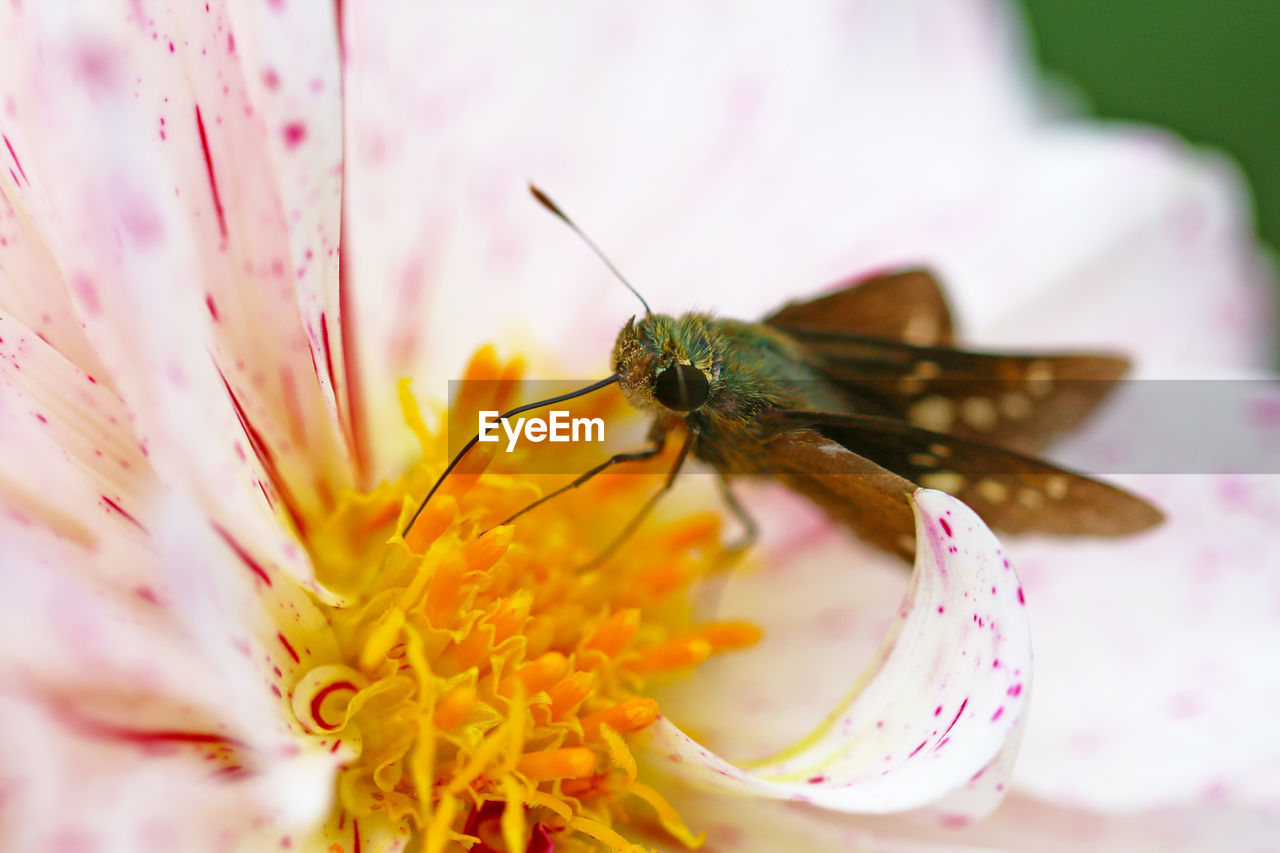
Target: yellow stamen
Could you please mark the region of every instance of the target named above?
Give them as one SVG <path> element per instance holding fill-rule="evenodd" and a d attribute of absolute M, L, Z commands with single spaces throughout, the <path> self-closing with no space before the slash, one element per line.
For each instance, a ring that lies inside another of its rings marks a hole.
<path fill-rule="evenodd" d="M 566 479 L 526 477 L 494 444 L 478 445 L 462 459 L 402 539 L 403 529 L 443 467 L 444 441 L 422 418 L 405 383 L 399 389 L 406 420 L 429 461 L 366 494 L 338 494 L 332 514 L 310 521 L 308 543 L 319 583 L 328 589 L 315 625 L 290 623 L 286 636 L 301 668 L 280 685 L 300 727 L 342 755 L 333 825 L 373 817 L 423 851 L 466 849 L 480 843 L 522 851 L 537 832 L 551 832 L 567 851 L 592 846 L 632 851 L 624 832 L 631 810 L 654 811 L 670 836 L 691 848 L 699 843 L 666 800 L 639 780 L 645 777 L 643 754 L 632 752 L 632 737 L 659 718 L 659 704 L 645 693 L 647 676 L 694 666 L 711 654 L 750 646 L 760 635 L 755 626 L 733 621 L 700 624 L 693 620 L 687 591 L 714 568 L 719 546 L 719 518 L 705 512 L 668 523 L 651 519 L 603 568 L 582 571 L 583 556 L 600 552 L 653 487 L 647 476 L 600 477 L 506 526 L 491 528 Z M 521 368 L 486 348 L 474 357 L 447 421 L 454 435 L 473 433 L 476 411 L 513 408 Z M 584 471 L 598 460 L 598 447 L 542 446 L 567 471 Z M 621 412 L 621 394 L 607 392 L 575 402 L 573 414 L 610 418 Z M 658 478 L 672 462 L 667 456 L 647 467 Z"/>

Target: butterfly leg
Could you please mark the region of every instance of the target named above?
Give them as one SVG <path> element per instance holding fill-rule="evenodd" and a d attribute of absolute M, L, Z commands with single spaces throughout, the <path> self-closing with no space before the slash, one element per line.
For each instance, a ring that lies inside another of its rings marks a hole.
<path fill-rule="evenodd" d="M 508 524 L 544 503 L 570 490 L 578 487 L 612 466 L 623 463 L 644 461 L 653 458 L 662 452 L 666 443 L 666 432 L 655 427 L 648 436 L 653 445 L 643 450 L 617 454 L 590 469 L 569 483 L 545 495 L 522 508 L 495 526 L 503 526 Z"/>
<path fill-rule="evenodd" d="M 595 568 L 607 561 L 630 536 L 636 531 L 658 502 L 672 487 L 678 474 L 687 458 L 696 435 L 696 430 L 690 428 L 687 433 L 676 459 L 661 488 L 651 496 L 625 527 L 600 554 L 583 566 L 581 570 Z"/>
<path fill-rule="evenodd" d="M 725 475 L 721 474 L 719 478 L 719 484 L 722 496 L 728 509 L 733 513 L 743 528 L 743 533 L 725 548 L 727 555 L 735 558 L 751 546 L 758 539 L 759 530 L 758 525 L 738 500 L 732 489 L 728 479 Z"/>

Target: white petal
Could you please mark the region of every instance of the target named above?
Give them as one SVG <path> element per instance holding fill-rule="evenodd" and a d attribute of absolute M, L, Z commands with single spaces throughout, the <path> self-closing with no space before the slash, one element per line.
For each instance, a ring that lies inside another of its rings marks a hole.
<path fill-rule="evenodd" d="M 1130 540 L 1102 542 L 1013 542 L 1037 637 L 1037 691 L 1017 780 L 1028 792 L 1066 802 L 1107 809 L 1155 808 L 1210 797 L 1280 760 L 1280 724 L 1273 710 L 1280 702 L 1280 675 L 1273 664 L 1280 656 L 1280 552 L 1274 540 L 1280 525 L 1280 476 L 1181 476 L 1124 477 L 1124 482 L 1150 496 L 1169 514 L 1162 528 Z"/>
<path fill-rule="evenodd" d="M 914 815 L 848 816 L 790 803 L 745 801 L 739 798 L 688 791 L 678 796 L 682 812 L 691 825 L 707 833 L 707 848 L 736 853 L 771 853 L 778 850 L 856 850 L 871 853 L 959 853 L 963 851 L 1042 851 L 1046 853 L 1078 853 L 1082 851 L 1125 851 L 1131 853 L 1197 853 L 1208 850 L 1269 850 L 1280 826 L 1273 810 L 1243 808 L 1225 803 L 1116 816 L 1056 805 L 1015 794 L 1007 798 L 993 815 L 979 823 L 966 825 L 923 823 Z M 659 848 L 674 853 L 678 847 L 668 844 Z"/>
<path fill-rule="evenodd" d="M 7 724 L 0 729 L 0 785 L 5 789 L 6 842 L 15 850 L 90 849 L 104 853 L 166 853 L 173 850 L 279 849 L 294 846 L 316 820 L 315 795 L 333 786 L 330 778 L 306 758 L 287 759 L 260 771 L 224 773 L 198 755 L 157 744 L 124 740 L 70 725 L 51 716 L 45 706 L 0 687 L 0 716 Z M 299 821 L 298 804 L 311 798 L 306 821 Z"/>
<path fill-rule="evenodd" d="M 639 306 L 573 235 L 529 198 L 524 184 L 535 180 L 584 227 L 659 311 L 711 306 L 747 319 L 795 295 L 885 260 L 871 252 L 885 237 L 966 197 L 995 170 L 1028 113 L 1002 10 L 988 3 L 803 4 L 780 17 L 771 3 L 739 4 L 731 20 L 713 9 L 677 4 L 635 9 L 578 3 L 538 9 L 511 3 L 498 15 L 472 7 L 429 7 L 406 2 L 350 7 L 347 16 L 351 269 L 360 290 L 361 355 L 374 412 L 396 410 L 391 383 L 378 377 L 415 376 L 420 393 L 442 397 L 475 346 L 492 339 L 522 350 L 556 347 L 564 369 L 582 378 L 605 371 L 614 334 Z"/>
<path fill-rule="evenodd" d="M 333 260 L 318 261 L 304 270 L 294 252 L 331 241 L 338 203 L 335 176 L 305 180 L 317 170 L 307 151 L 336 168 L 337 88 L 306 102 L 292 96 L 260 112 L 251 95 L 262 93 L 258 66 L 268 48 L 244 58 L 233 44 L 232 19 L 219 7 L 192 6 L 173 16 L 125 5 L 93 8 L 68 18 L 49 6 L 6 8 L 4 25 L 17 49 L 2 85 L 35 151 L 25 170 L 39 175 L 53 214 L 40 234 L 57 259 L 62 281 L 29 282 L 32 287 L 64 287 L 114 385 L 136 417 L 134 428 L 164 479 L 203 491 L 207 506 L 265 550 L 280 547 L 270 539 L 259 480 L 277 503 L 295 511 L 312 507 L 327 483 L 349 481 L 344 439 L 330 394 L 322 387 L 325 358 L 315 356 L 298 310 L 300 299 L 311 317 Z M 280 130 L 262 123 L 295 106 L 312 131 L 311 143 L 290 153 Z M 311 164 L 276 170 L 293 152 Z M 305 29 L 292 37 L 306 42 L 315 35 Z"/>
<path fill-rule="evenodd" d="M 217 537 L 190 504 L 177 499 L 150 519 L 155 536 L 142 547 L 113 536 L 88 551 L 75 542 L 53 541 L 1 514 L 0 533 L 7 546 L 0 556 L 0 704 L 6 724 L 0 732 L 0 784 L 16 794 L 10 807 L 22 810 L 20 836 L 32 850 L 56 847 L 61 838 L 82 838 L 104 850 L 205 849 L 248 838 L 277 840 L 285 834 L 311 831 L 328 812 L 333 792 L 332 771 L 339 759 L 322 740 L 304 737 L 288 710 L 288 690 L 303 669 L 334 654 L 310 598 L 277 569 L 245 564 L 231 545 Z M 131 588 L 122 585 L 122 565 L 148 582 Z"/>
<path fill-rule="evenodd" d="M 744 770 L 707 751 L 665 718 L 650 728 L 648 741 L 673 771 L 700 784 L 770 798 L 796 800 L 843 811 L 880 813 L 916 809 L 967 789 L 985 791 L 985 796 L 967 797 L 955 806 L 973 817 L 987 813 L 1001 798 L 1004 784 L 995 778 L 998 768 L 985 772 L 1020 729 L 1029 685 L 1031 659 L 1027 622 L 1018 581 L 993 535 L 967 507 L 943 493 L 921 490 L 915 497 L 919 550 L 911 587 L 880 652 L 826 723 L 784 755 Z M 833 648 L 814 648 L 809 663 L 815 678 L 830 678 Z"/>
<path fill-rule="evenodd" d="M 0 456 L 0 505 L 7 510 L 9 522 L 81 545 L 82 554 L 67 564 L 106 573 L 124 588 L 149 583 L 145 565 L 127 557 L 111 563 L 99 559 L 103 549 L 123 558 L 116 546 L 130 544 L 136 548 L 145 538 L 146 515 L 157 484 L 148 462 L 133 438 L 127 410 L 115 392 L 79 369 L 19 321 L 0 313 L 0 444 L 11 450 Z"/>
<path fill-rule="evenodd" d="M 1130 354 L 1147 375 L 1178 376 L 1190 369 L 1269 366 L 1274 349 L 1275 305 L 1274 271 L 1258 250 L 1247 216 L 1248 195 L 1236 170 L 1221 157 L 1192 150 L 1171 136 L 1147 129 L 1104 130 L 1082 123 L 1053 123 L 1036 129 L 1006 161 L 1001 178 L 972 204 L 976 215 L 959 234 L 921 243 L 922 251 L 934 247 L 962 322 L 963 339 L 985 346 L 1103 348 Z"/>

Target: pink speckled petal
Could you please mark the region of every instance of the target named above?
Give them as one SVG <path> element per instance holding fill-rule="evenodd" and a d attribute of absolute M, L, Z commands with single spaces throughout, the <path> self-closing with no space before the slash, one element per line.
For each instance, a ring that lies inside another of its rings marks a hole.
<path fill-rule="evenodd" d="M 128 412 L 114 391 L 81 370 L 18 320 L 0 313 L 0 445 L 7 451 L 0 455 L 0 505 L 11 522 L 78 545 L 84 553 L 69 564 L 106 572 L 124 588 L 148 582 L 144 564 L 128 559 L 101 561 L 94 555 L 126 542 L 136 547 L 145 542 L 146 513 L 158 484 L 148 462 L 132 437 Z"/>
<path fill-rule="evenodd" d="M 820 727 L 779 756 L 741 768 L 697 744 L 666 717 L 650 729 L 647 740 L 659 765 L 697 785 L 774 799 L 793 800 L 847 812 L 884 813 L 936 806 L 953 819 L 978 817 L 993 809 L 1003 795 L 1005 762 L 996 760 L 1019 733 L 1027 699 L 1031 666 L 1028 626 L 1019 583 L 994 536 L 971 510 L 944 493 L 920 489 L 915 496 L 919 550 L 910 589 L 880 651 L 860 677 L 848 675 L 855 688 Z M 813 648 L 810 658 L 825 678 L 836 648 Z"/>
<path fill-rule="evenodd" d="M 53 215 L 39 221 L 40 237 L 55 255 L 61 279 L 28 285 L 64 288 L 114 386 L 135 416 L 134 431 L 165 481 L 190 484 L 225 525 L 241 528 L 257 548 L 277 548 L 268 531 L 276 518 L 307 515 L 332 485 L 350 482 L 349 457 L 324 373 L 327 360 L 308 334 L 335 262 L 321 259 L 306 269 L 295 253 L 331 248 L 337 217 L 337 93 L 328 70 L 329 92 L 303 99 L 304 81 L 268 105 L 258 66 L 286 41 L 315 42 L 328 29 L 330 66 L 336 60 L 335 31 L 329 17 L 286 38 L 278 29 L 255 29 L 254 14 L 188 3 L 178 12 L 121 2 L 65 18 L 44 5 L 5 7 L 3 26 L 15 48 L 2 85 L 14 116 L 37 154 L 23 161 L 28 174 L 37 174 Z M 266 123 L 294 110 L 311 122 L 310 143 L 294 146 Z M 325 67 L 323 46 L 302 49 L 296 71 L 304 75 Z M 243 56 L 234 41 L 236 27 L 268 40 Z"/>
<path fill-rule="evenodd" d="M 88 340 L 72 305 L 69 293 L 61 284 L 61 274 L 42 233 L 52 227 L 52 212 L 36 171 L 27 172 L 18 151 L 30 152 L 21 124 L 3 120 L 0 133 L 0 311 L 14 318 L 39 335 L 74 364 L 103 383 L 109 382 L 109 378 Z M 0 79 L 5 79 L 15 51 L 0 51 Z M 9 168 L 5 169 L 2 164 L 7 157 Z"/>

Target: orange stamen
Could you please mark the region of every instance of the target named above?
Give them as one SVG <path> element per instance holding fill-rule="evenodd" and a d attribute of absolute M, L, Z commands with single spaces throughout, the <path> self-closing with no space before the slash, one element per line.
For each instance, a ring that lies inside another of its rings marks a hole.
<path fill-rule="evenodd" d="M 517 763 L 516 769 L 521 773 L 534 779 L 574 779 L 589 776 L 595 772 L 597 761 L 595 753 L 591 750 L 584 747 L 571 747 L 524 754 Z"/>
<path fill-rule="evenodd" d="M 422 553 L 447 529 L 454 523 L 458 509 L 457 499 L 450 495 L 445 495 L 435 499 L 425 507 L 406 537 L 406 542 L 413 552 Z"/>
<path fill-rule="evenodd" d="M 693 633 L 692 637 L 703 640 L 710 644 L 712 652 L 722 652 L 742 649 L 752 646 L 760 640 L 762 633 L 759 627 L 751 623 L 738 621 L 703 624 Z"/>
<path fill-rule="evenodd" d="M 590 693 L 594 685 L 595 677 L 593 673 L 580 671 L 572 673 L 550 688 L 548 692 L 551 702 L 550 707 L 552 719 L 559 720 L 575 709 Z"/>
<path fill-rule="evenodd" d="M 641 672 L 653 672 L 666 671 L 694 666 L 705 660 L 712 652 L 712 645 L 702 638 L 691 640 L 674 640 L 651 647 L 640 652 L 638 659 L 631 664 L 632 668 Z"/>
<path fill-rule="evenodd" d="M 463 549 L 463 555 L 469 569 L 481 572 L 488 571 L 506 552 L 514 537 L 514 527 L 508 525 L 492 529 L 481 537 L 467 544 Z"/>
<path fill-rule="evenodd" d="M 703 513 L 683 520 L 673 525 L 666 531 L 664 536 L 666 547 L 674 551 L 682 551 L 694 545 L 702 544 L 707 541 L 713 539 L 720 529 L 720 516 L 708 513 Z"/>
<path fill-rule="evenodd" d="M 446 628 L 454 611 L 466 567 L 463 559 L 456 551 L 446 556 L 436 568 L 431 580 L 424 609 L 428 622 L 435 628 Z"/>
<path fill-rule="evenodd" d="M 599 627 L 593 635 L 583 645 L 584 650 L 597 651 L 610 658 L 615 656 L 629 643 L 640 624 L 640 611 L 635 609 L 626 609 L 615 613 Z"/>
<path fill-rule="evenodd" d="M 465 685 L 453 689 L 438 702 L 433 719 L 435 726 L 442 730 L 449 730 L 460 724 L 469 716 L 477 701 L 477 693 L 475 687 L 469 685 Z"/>
<path fill-rule="evenodd" d="M 518 685 L 522 685 L 525 696 L 529 696 L 547 689 L 563 677 L 568 664 L 567 658 L 563 654 L 556 652 L 549 652 L 517 669 L 512 675 L 503 679 L 498 688 L 499 695 L 514 696 Z"/>
<path fill-rule="evenodd" d="M 600 736 L 601 726 L 607 725 L 617 733 L 626 733 L 639 730 L 649 725 L 656 720 L 659 712 L 658 704 L 654 699 L 636 697 L 595 713 L 582 717 L 581 721 L 586 739 L 593 740 Z"/>

